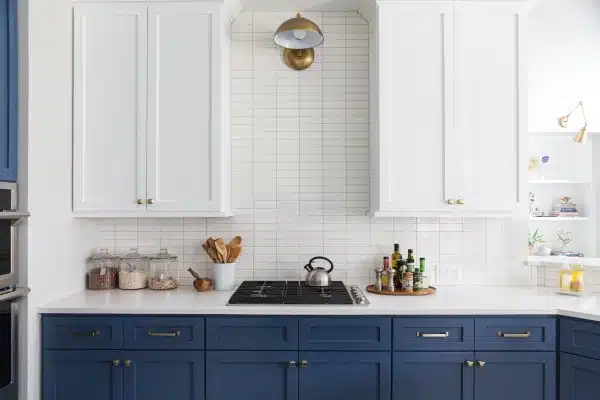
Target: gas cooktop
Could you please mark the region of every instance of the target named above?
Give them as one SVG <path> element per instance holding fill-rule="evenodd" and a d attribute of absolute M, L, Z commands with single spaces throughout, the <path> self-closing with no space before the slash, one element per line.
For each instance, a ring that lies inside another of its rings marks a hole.
<path fill-rule="evenodd" d="M 333 281 L 331 285 L 327 287 L 314 287 L 308 286 L 302 281 L 244 281 L 234 293 L 229 300 L 228 305 L 341 305 L 366 305 L 370 304 L 358 286 L 353 285 L 347 286 L 342 281 Z"/>

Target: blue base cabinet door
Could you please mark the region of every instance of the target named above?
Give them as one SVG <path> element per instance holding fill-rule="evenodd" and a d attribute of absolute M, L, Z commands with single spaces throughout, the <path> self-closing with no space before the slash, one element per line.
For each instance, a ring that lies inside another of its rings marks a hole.
<path fill-rule="evenodd" d="M 205 368 L 204 351 L 158 351 L 127 351 L 123 353 L 124 389 L 124 400 L 164 400 L 168 399 L 179 400 L 205 400 Z"/>
<path fill-rule="evenodd" d="M 298 370 L 299 380 L 300 400 L 329 400 L 333 399 L 356 400 L 389 400 L 391 396 L 391 357 L 389 352 L 301 352 L 299 356 L 300 361 Z"/>
<path fill-rule="evenodd" d="M 297 365 L 298 351 L 206 351 L 206 400 L 298 400 L 298 369 Z"/>
<path fill-rule="evenodd" d="M 556 354 L 552 352 L 476 352 L 475 383 L 475 398 L 489 400 L 556 400 L 556 395 Z M 569 400 L 575 399 L 570 397 Z"/>
<path fill-rule="evenodd" d="M 474 354 L 470 352 L 395 352 L 393 356 L 393 380 L 392 391 L 394 400 L 417 399 L 474 400 L 474 362 Z M 488 400 L 484 396 L 482 399 Z"/>
<path fill-rule="evenodd" d="M 84 351 L 72 350 L 45 350 L 43 354 L 43 375 L 42 400 L 123 400 L 123 371 L 121 367 L 113 364 L 113 360 L 117 361 L 121 360 L 121 351 L 111 350 L 88 350 Z"/>
<path fill-rule="evenodd" d="M 600 395 L 600 360 L 596 360 L 565 353 L 560 353 L 560 400 L 597 400 Z"/>

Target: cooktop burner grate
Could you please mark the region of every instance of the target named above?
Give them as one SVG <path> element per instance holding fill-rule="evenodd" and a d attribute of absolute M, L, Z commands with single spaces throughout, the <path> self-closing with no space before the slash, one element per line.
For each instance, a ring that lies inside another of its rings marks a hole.
<path fill-rule="evenodd" d="M 346 287 L 342 281 L 333 281 L 329 287 L 312 287 L 308 286 L 302 281 L 244 281 L 231 297 L 228 304 L 230 305 L 253 304 L 284 304 L 307 305 L 351 305 L 355 304 Z"/>

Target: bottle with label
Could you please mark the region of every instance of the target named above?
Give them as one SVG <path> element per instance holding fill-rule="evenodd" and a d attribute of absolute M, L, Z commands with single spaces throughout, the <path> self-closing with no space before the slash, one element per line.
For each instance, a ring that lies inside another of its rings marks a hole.
<path fill-rule="evenodd" d="M 395 275 L 396 283 L 396 287 L 401 290 L 402 286 L 402 282 L 403 276 L 405 269 L 405 260 L 403 260 L 401 254 L 400 257 L 397 261 L 395 266 L 396 272 L 396 277 Z"/>
<path fill-rule="evenodd" d="M 394 251 L 391 257 L 391 266 L 392 268 L 396 268 L 397 264 L 397 261 L 402 258 L 402 256 L 399 250 L 399 243 L 394 243 Z"/>
<path fill-rule="evenodd" d="M 408 254 L 406 262 L 406 270 L 409 272 L 414 273 L 415 271 L 415 261 L 412 249 L 408 249 Z"/>
<path fill-rule="evenodd" d="M 382 286 L 387 289 L 389 278 L 389 274 L 388 274 L 390 266 L 390 259 L 388 256 L 384 256 L 386 257 L 383 257 L 383 264 L 382 279 L 381 277 L 382 282 Z"/>
<path fill-rule="evenodd" d="M 423 285 L 423 273 L 421 269 L 421 265 L 424 261 L 423 257 L 420 260 L 420 264 L 418 268 L 415 268 L 415 272 L 413 274 L 413 287 L 414 291 L 418 291 L 423 290 L 424 286 Z"/>
<path fill-rule="evenodd" d="M 428 288 L 430 284 L 428 276 L 425 273 L 425 269 L 426 259 L 422 256 L 419 260 L 419 270 L 421 274 L 422 285 L 423 289 L 424 289 Z"/>

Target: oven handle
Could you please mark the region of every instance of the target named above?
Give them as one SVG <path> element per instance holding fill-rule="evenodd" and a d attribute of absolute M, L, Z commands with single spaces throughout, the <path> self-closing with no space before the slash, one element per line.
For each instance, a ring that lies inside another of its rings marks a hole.
<path fill-rule="evenodd" d="M 11 314 L 11 351 L 11 384 L 18 385 L 17 378 L 17 370 L 18 366 L 17 362 L 18 356 L 18 304 L 19 297 L 14 299 L 10 300 Z"/>

